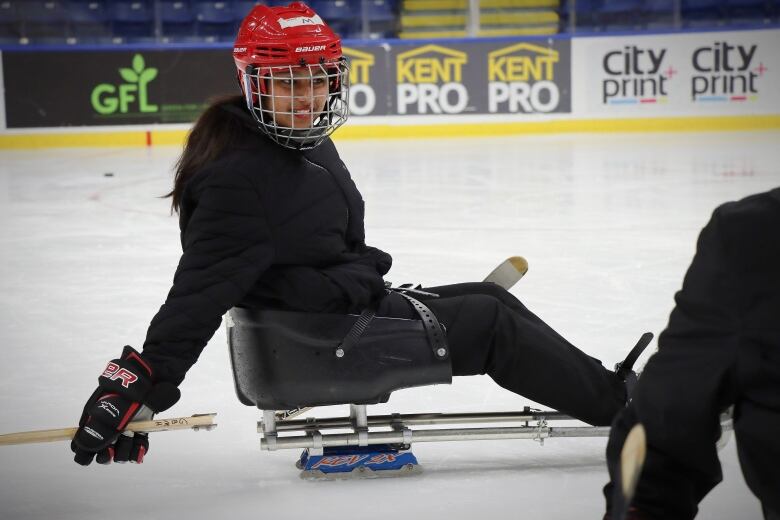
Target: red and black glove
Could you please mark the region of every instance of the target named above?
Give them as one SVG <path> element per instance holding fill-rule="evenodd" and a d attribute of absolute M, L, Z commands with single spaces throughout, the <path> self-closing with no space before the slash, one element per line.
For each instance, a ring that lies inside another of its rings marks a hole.
<path fill-rule="evenodd" d="M 180 392 L 174 384 L 166 382 L 154 384 L 152 368 L 131 346 L 125 346 L 120 358 L 110 361 L 98 380 L 99 386 L 86 403 L 77 432 L 72 441 L 71 448 L 75 455 L 74 460 L 81 465 L 89 465 L 94 457 L 98 463 L 107 464 L 112 461 L 141 463 L 149 448 L 147 434 L 121 434 L 132 418 L 151 419 L 153 414 L 170 408 L 179 400 Z"/>

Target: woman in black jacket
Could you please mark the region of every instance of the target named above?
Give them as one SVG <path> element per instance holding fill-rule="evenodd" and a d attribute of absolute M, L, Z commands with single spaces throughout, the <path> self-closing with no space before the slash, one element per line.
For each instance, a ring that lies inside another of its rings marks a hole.
<path fill-rule="evenodd" d="M 347 117 L 348 69 L 341 52 L 340 40 L 313 11 L 301 3 L 283 7 L 256 6 L 242 24 L 233 51 L 243 95 L 214 102 L 197 121 L 178 164 L 172 199 L 173 208 L 179 213 L 183 253 L 166 301 L 152 321 L 141 354 L 127 346 L 121 357 L 110 362 L 86 407 L 73 446 L 78 463 L 121 461 L 141 462 L 149 444 L 145 436 L 118 435 L 132 418 L 166 409 L 179 399 L 177 387 L 219 325 L 226 311 L 235 306 L 335 313 L 358 313 L 372 305 L 380 316 L 413 318 L 417 316 L 403 295 L 386 291 L 383 277 L 392 265 L 389 254 L 364 244 L 364 203 L 329 136 Z M 424 300 L 446 329 L 453 375 L 490 374 L 501 386 L 593 424 L 606 425 L 627 400 L 624 381 L 566 341 L 506 291 L 491 283 L 469 283 L 426 289 L 440 296 Z"/>

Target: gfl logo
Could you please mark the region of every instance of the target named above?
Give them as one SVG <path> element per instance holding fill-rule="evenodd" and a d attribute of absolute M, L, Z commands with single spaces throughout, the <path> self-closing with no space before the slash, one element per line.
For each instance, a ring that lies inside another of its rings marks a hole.
<path fill-rule="evenodd" d="M 142 55 L 136 54 L 132 61 L 132 68 L 119 68 L 119 74 L 126 83 L 115 85 L 107 83 L 103 83 L 96 86 L 91 93 L 91 104 L 97 113 L 106 115 L 116 113 L 128 113 L 131 105 L 137 101 L 138 111 L 142 113 L 153 113 L 158 111 L 158 106 L 148 103 L 147 85 L 157 77 L 158 70 L 154 68 L 145 68 L 145 62 Z"/>

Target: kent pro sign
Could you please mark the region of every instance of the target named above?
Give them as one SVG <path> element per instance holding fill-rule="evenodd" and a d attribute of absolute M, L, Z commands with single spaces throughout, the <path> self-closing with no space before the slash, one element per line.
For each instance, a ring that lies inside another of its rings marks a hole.
<path fill-rule="evenodd" d="M 569 40 L 554 41 L 527 41 L 503 43 L 473 42 L 458 44 L 431 44 L 417 45 L 401 44 L 390 49 L 390 59 L 395 88 L 392 104 L 395 113 L 400 115 L 517 113 L 534 114 L 569 112 L 571 108 L 570 95 Z"/>
<path fill-rule="evenodd" d="M 565 68 L 558 65 L 564 57 L 559 49 L 528 42 L 523 42 L 488 51 L 488 112 L 493 113 L 505 112 L 514 113 L 544 113 L 570 111 L 570 106 L 568 102 L 570 85 L 568 70 L 568 59 Z M 563 104 L 562 96 L 566 97 Z"/>
<path fill-rule="evenodd" d="M 398 114 L 456 114 L 475 111 L 475 107 L 469 105 L 469 92 L 464 82 L 464 72 L 469 62 L 468 53 L 462 50 L 434 44 L 430 44 L 400 52 L 395 56 L 396 98 L 395 108 Z M 465 72 L 469 74 L 474 67 L 469 67 Z"/>

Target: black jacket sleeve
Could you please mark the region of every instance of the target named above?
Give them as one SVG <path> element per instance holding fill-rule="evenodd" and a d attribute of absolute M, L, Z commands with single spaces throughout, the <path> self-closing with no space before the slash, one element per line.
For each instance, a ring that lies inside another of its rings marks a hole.
<path fill-rule="evenodd" d="M 185 194 L 193 200 L 194 208 L 182 235 L 183 254 L 179 262 L 170 291 L 164 304 L 151 322 L 143 349 L 144 357 L 155 367 L 155 379 L 180 383 L 220 324 L 223 314 L 242 299 L 259 277 L 272 263 L 274 251 L 269 229 L 258 190 L 247 177 L 236 171 L 214 171 L 191 180 Z"/>
<path fill-rule="evenodd" d="M 731 264 L 724 238 L 721 212 L 716 211 L 710 221 L 701 233 L 697 245 L 697 252 L 686 274 L 682 289 L 675 296 L 676 306 L 671 315 L 669 325 L 659 340 L 660 349 L 677 348 L 678 344 L 693 341 L 709 342 L 713 341 L 717 344 L 726 338 L 733 337 L 740 329 L 739 318 L 743 295 L 743 289 L 735 278 L 735 266 Z"/>

